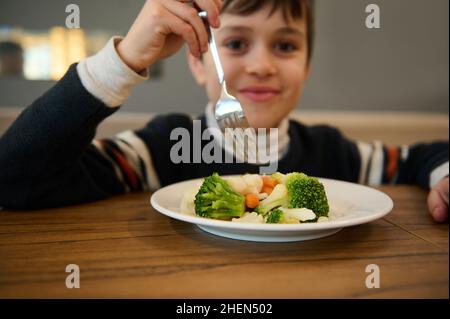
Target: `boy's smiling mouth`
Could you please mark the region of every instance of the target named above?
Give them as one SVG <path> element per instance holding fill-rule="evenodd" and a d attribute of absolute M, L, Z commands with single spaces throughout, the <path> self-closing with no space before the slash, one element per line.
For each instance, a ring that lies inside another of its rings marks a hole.
<path fill-rule="evenodd" d="M 271 100 L 280 94 L 280 91 L 281 90 L 266 86 L 265 87 L 259 86 L 249 86 L 239 90 L 239 93 L 249 100 L 256 102 L 266 102 Z"/>

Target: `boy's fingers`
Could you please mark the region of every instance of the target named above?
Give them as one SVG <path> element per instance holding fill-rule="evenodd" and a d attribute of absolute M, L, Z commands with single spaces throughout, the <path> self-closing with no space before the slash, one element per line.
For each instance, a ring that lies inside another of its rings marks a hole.
<path fill-rule="evenodd" d="M 222 5 L 220 0 L 215 1 L 209 0 L 195 0 L 194 3 L 197 8 L 201 10 L 203 10 L 207 12 L 208 21 L 211 26 L 218 28 L 220 25 L 220 21 L 219 17 L 221 8 Z"/>
<path fill-rule="evenodd" d="M 446 222 L 448 218 L 448 207 L 446 207 L 441 205 L 434 208 L 433 213 L 432 213 L 435 220 L 440 223 Z"/>
<path fill-rule="evenodd" d="M 223 4 L 223 0 L 210 0 L 213 1 L 216 6 L 218 9 L 218 10 L 220 14 Z"/>
<path fill-rule="evenodd" d="M 436 222 L 445 222 L 448 218 L 448 205 L 442 197 L 442 196 L 436 189 L 432 189 L 429 194 L 427 200 L 428 208 L 431 215 Z"/>
<path fill-rule="evenodd" d="M 201 56 L 201 52 L 198 40 L 192 25 L 187 23 L 173 15 L 173 17 L 169 18 L 167 24 L 170 29 L 175 35 L 179 36 L 184 39 L 188 46 L 190 51 L 194 56 L 199 57 Z"/>
<path fill-rule="evenodd" d="M 223 0 L 177 0 L 177 1 L 185 3 L 192 3 L 195 8 L 199 10 L 206 10 L 203 5 L 200 5 L 197 3 L 201 2 L 205 2 L 203 3 L 209 2 L 213 2 L 213 3 L 217 8 L 220 14 L 220 12 L 223 6 Z"/>
<path fill-rule="evenodd" d="M 441 196 L 444 200 L 448 207 L 449 203 L 449 177 L 446 177 L 439 182 L 438 192 L 439 192 Z"/>
<path fill-rule="evenodd" d="M 203 52 L 207 51 L 208 43 L 208 35 L 204 24 L 202 20 L 198 15 L 197 10 L 193 8 L 176 1 L 167 1 L 165 4 L 166 8 L 173 14 L 192 26 L 193 30 L 195 30 L 195 34 L 198 39 L 199 47 L 199 51 Z"/>

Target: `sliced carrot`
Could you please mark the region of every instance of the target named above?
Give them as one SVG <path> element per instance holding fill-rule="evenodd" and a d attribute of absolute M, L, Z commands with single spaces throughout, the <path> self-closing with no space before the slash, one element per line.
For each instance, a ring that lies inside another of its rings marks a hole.
<path fill-rule="evenodd" d="M 247 207 L 252 209 L 257 207 L 259 204 L 259 200 L 258 195 L 250 193 L 252 194 L 247 194 L 245 198 L 245 202 Z"/>
<path fill-rule="evenodd" d="M 278 183 L 279 182 L 270 176 L 262 176 L 263 182 L 263 186 L 274 188 Z"/>
<path fill-rule="evenodd" d="M 261 193 L 265 193 L 269 195 L 270 195 L 274 188 L 269 186 L 264 185 L 261 191 Z"/>
<path fill-rule="evenodd" d="M 269 176 L 264 175 L 266 176 L 262 176 L 263 184 L 263 186 L 270 186 L 271 182 L 271 177 Z"/>

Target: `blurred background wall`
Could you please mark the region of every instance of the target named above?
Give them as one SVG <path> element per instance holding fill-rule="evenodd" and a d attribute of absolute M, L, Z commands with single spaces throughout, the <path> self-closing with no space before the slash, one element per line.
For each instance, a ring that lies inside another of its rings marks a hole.
<path fill-rule="evenodd" d="M 316 44 L 313 57 L 312 74 L 298 108 L 303 110 L 384 111 L 411 111 L 449 113 L 449 0 L 316 0 Z M 81 11 L 81 27 L 87 30 L 93 29 L 108 30 L 116 34 L 125 34 L 145 1 L 119 0 L 0 0 L 0 25 L 19 26 L 28 29 L 47 29 L 56 25 L 64 26 L 66 17 L 65 8 L 70 3 L 78 4 Z M 163 112 L 180 111 L 196 114 L 203 111 L 206 101 L 203 91 L 197 87 L 189 72 L 185 59 L 185 51 L 163 62 L 161 77 L 153 79 L 134 89 L 132 95 L 120 112 Z M 0 77 L 0 109 L 10 107 L 25 107 L 53 85 L 53 81 L 30 81 L 19 78 Z M 381 29 L 367 29 L 365 25 L 365 7 L 372 2 L 381 7 Z"/>

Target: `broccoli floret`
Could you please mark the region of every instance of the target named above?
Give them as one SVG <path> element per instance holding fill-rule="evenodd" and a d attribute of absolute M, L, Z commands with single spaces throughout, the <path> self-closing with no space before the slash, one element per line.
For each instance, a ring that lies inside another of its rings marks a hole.
<path fill-rule="evenodd" d="M 293 172 L 295 173 L 290 173 L 285 176 L 285 181 L 289 196 L 289 201 L 288 208 L 306 208 L 312 210 L 318 217 L 323 216 L 328 217 L 329 207 L 328 202 L 323 184 L 315 177 L 310 177 L 303 173 Z"/>
<path fill-rule="evenodd" d="M 271 211 L 270 211 L 268 215 L 267 216 L 266 223 L 274 224 L 277 223 L 282 223 L 282 222 L 284 218 L 284 213 L 279 209 L 275 209 Z"/>
<path fill-rule="evenodd" d="M 233 218 L 238 218 L 242 217 L 245 211 L 245 197 L 237 192 L 233 191 L 226 181 L 221 178 L 217 173 L 214 173 L 205 179 L 196 196 L 195 197 L 195 210 L 196 214 L 202 217 L 217 219 L 230 220 Z"/>
<path fill-rule="evenodd" d="M 312 210 L 317 215 L 316 219 L 321 216 L 328 217 L 329 207 L 324 187 L 318 179 L 314 177 L 310 177 L 303 173 L 294 172 L 287 174 L 283 174 L 278 172 L 271 175 L 275 179 L 281 184 L 286 185 L 288 197 L 286 205 L 279 205 L 281 206 L 291 208 L 306 208 Z M 277 206 L 268 207 L 269 211 L 263 207 L 257 207 L 257 211 L 265 214 Z"/>
<path fill-rule="evenodd" d="M 270 211 L 275 208 L 281 206 L 286 206 L 288 203 L 288 192 L 286 186 L 282 184 L 277 184 L 270 195 L 267 198 L 260 202 L 260 205 L 255 208 L 254 211 L 258 213 L 258 214 L 265 215 Z"/>

